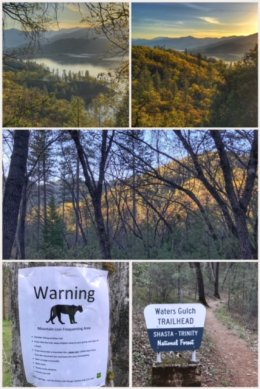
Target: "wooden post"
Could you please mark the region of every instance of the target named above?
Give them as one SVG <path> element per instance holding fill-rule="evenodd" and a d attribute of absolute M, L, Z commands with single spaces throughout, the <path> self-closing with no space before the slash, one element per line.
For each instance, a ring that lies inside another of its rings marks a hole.
<path fill-rule="evenodd" d="M 171 365 L 162 363 L 160 364 L 154 364 L 152 368 L 152 386 L 157 387 L 201 387 L 201 365 L 189 363 L 185 365 L 181 364 Z"/>

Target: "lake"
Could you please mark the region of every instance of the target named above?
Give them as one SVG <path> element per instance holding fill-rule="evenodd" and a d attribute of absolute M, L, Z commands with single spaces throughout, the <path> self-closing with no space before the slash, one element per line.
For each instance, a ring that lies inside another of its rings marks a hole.
<path fill-rule="evenodd" d="M 53 58 L 42 57 L 30 59 L 29 61 L 34 62 L 40 65 L 47 67 L 51 70 L 57 70 L 61 76 L 64 69 L 67 73 L 70 71 L 73 73 L 78 73 L 80 70 L 83 74 L 87 70 L 92 77 L 96 77 L 100 73 L 108 72 L 116 68 L 119 62 L 117 58 L 112 58 L 105 60 L 100 60 L 100 65 L 96 59 L 96 61 L 86 62 L 89 57 L 82 58 L 82 56 L 78 57 L 78 62 L 77 60 L 77 56 L 73 56 L 73 61 L 59 61 Z"/>

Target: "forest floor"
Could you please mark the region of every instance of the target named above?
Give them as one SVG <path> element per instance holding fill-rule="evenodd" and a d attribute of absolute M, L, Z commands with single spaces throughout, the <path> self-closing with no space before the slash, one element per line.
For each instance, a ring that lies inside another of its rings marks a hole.
<path fill-rule="evenodd" d="M 221 374 L 221 379 L 233 384 L 231 386 L 242 387 L 257 387 L 258 381 L 257 357 L 256 342 L 252 342 L 252 338 L 250 337 L 246 340 L 241 338 L 244 334 L 236 330 L 235 327 L 229 328 L 219 320 L 216 314 L 217 310 L 223 302 L 214 299 L 208 300 L 210 308 L 207 310 L 205 330 L 207 335 L 214 345 L 216 356 L 220 357 L 224 363 L 226 369 Z"/>
<path fill-rule="evenodd" d="M 202 387 L 225 387 L 229 386 L 238 387 L 257 387 L 257 336 L 253 333 L 235 325 L 232 327 L 228 324 L 223 322 L 218 319 L 217 310 L 226 302 L 212 299 L 207 299 L 210 306 L 207 311 L 205 327 L 205 331 L 201 347 L 196 354 L 202 367 Z M 133 316 L 133 386 L 151 386 L 151 368 L 156 359 L 156 355 L 153 351 L 149 343 L 142 309 L 135 311 Z M 186 352 L 181 355 L 186 358 L 190 359 L 192 353 Z"/>

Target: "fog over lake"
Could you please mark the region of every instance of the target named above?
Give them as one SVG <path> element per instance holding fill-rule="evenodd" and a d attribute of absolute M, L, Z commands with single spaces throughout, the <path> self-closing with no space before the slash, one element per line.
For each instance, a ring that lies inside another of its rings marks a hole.
<path fill-rule="evenodd" d="M 108 59 L 110 60 L 104 61 L 100 60 L 100 66 L 97 61 L 93 62 L 85 62 L 87 59 L 82 63 L 82 57 L 78 64 L 75 55 L 73 63 L 69 62 L 64 62 L 58 61 L 52 58 L 42 57 L 30 59 L 29 61 L 34 62 L 40 65 L 47 67 L 51 70 L 58 70 L 60 76 L 65 69 L 66 73 L 70 71 L 73 73 L 77 73 L 80 71 L 83 73 L 88 70 L 90 76 L 95 77 L 100 73 L 108 72 L 116 68 L 118 64 L 118 60 Z"/>

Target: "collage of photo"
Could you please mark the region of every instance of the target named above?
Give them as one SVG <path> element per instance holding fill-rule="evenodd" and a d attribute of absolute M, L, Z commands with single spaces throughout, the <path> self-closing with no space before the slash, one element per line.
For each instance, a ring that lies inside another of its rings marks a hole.
<path fill-rule="evenodd" d="M 258 127 L 258 1 L 220 1 L 200 0 L 75 2 L 69 0 L 16 2 L 2 1 L 2 126 L 1 137 L 2 173 L 2 320 L 1 387 L 245 387 L 258 387 Z"/>

